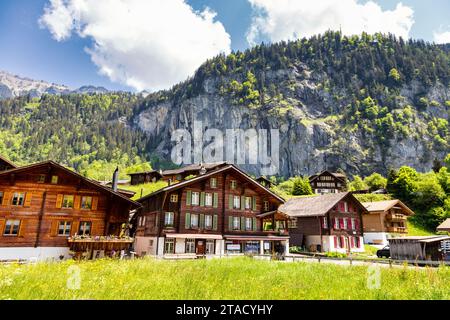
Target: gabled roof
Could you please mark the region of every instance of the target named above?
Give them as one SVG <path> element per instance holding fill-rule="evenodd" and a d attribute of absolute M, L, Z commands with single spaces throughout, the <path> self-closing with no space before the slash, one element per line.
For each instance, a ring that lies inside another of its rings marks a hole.
<path fill-rule="evenodd" d="M 343 193 L 327 194 L 326 195 L 295 198 L 291 199 L 284 204 L 277 210 L 288 215 L 292 217 L 309 217 L 324 216 L 335 206 L 341 201 L 347 197 L 351 197 L 360 207 L 363 211 L 367 211 L 356 198 L 352 194 L 348 192 Z"/>
<path fill-rule="evenodd" d="M 341 173 L 331 172 L 327 170 L 324 171 L 318 174 L 313 175 L 309 177 L 310 182 L 314 181 L 315 180 L 320 176 L 324 174 L 328 174 L 331 175 L 337 179 L 342 181 L 344 182 L 347 176 L 346 175 Z"/>
<path fill-rule="evenodd" d="M 277 199 L 284 204 L 285 200 L 276 194 L 259 183 L 244 172 L 232 164 L 229 164 L 225 166 L 215 170 L 209 172 L 203 175 L 198 176 L 191 179 L 180 182 L 166 187 L 146 196 L 136 201 L 141 202 L 156 195 L 161 193 L 173 191 L 207 179 L 219 173 L 230 171 L 242 177 L 251 183 L 258 188 L 262 189 L 265 192 L 269 194 Z"/>
<path fill-rule="evenodd" d="M 46 161 L 37 163 L 12 169 L 6 171 L 0 172 L 0 177 L 6 175 L 13 173 L 18 173 L 27 171 L 35 168 L 48 166 L 52 166 L 65 172 L 66 173 L 76 177 L 82 180 L 87 184 L 95 188 L 97 188 L 105 192 L 113 195 L 118 197 L 123 200 L 130 203 L 135 207 L 141 207 L 141 204 L 128 198 L 128 197 L 118 192 L 114 192 L 111 188 L 102 185 L 98 182 L 94 180 L 86 178 L 79 174 L 53 161 L 49 160 L 50 161 Z"/>
<path fill-rule="evenodd" d="M 156 170 L 149 170 L 151 171 L 139 172 L 127 174 L 130 176 L 139 175 L 151 174 L 155 173 L 161 176 L 163 175 L 158 171 Z"/>
<path fill-rule="evenodd" d="M 206 169 L 207 171 L 212 170 L 213 170 L 219 167 L 225 166 L 228 164 L 225 162 L 221 162 L 217 163 L 213 163 L 197 164 L 192 164 L 178 169 L 168 170 L 163 171 L 163 176 L 170 175 L 174 175 L 181 174 L 187 172 L 194 172 L 199 171 L 203 168 L 202 167 Z"/>
<path fill-rule="evenodd" d="M 0 161 L 5 163 L 7 164 L 13 168 L 17 168 L 17 165 L 16 165 L 12 162 L 4 157 L 0 155 Z"/>
<path fill-rule="evenodd" d="M 374 202 L 365 202 L 361 204 L 370 212 L 368 213 L 381 212 L 385 212 L 396 206 L 400 207 L 405 210 L 408 214 L 409 215 L 414 215 L 414 212 L 402 202 L 397 199 L 395 200 L 378 201 Z"/>
<path fill-rule="evenodd" d="M 450 231 L 450 218 L 447 218 L 449 219 L 445 220 L 442 224 L 437 227 L 437 231 Z"/>

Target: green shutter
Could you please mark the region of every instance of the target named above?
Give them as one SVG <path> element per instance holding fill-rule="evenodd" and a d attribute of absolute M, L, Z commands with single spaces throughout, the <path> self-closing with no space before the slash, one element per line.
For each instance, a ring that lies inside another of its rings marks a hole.
<path fill-rule="evenodd" d="M 205 192 L 201 192 L 200 197 L 200 206 L 205 206 Z"/>
<path fill-rule="evenodd" d="M 245 196 L 241 196 L 241 210 L 245 210 Z"/>
<path fill-rule="evenodd" d="M 214 193 L 213 196 L 213 206 L 214 208 L 218 208 L 218 193 Z"/>
<path fill-rule="evenodd" d="M 257 219 L 255 218 L 253 218 L 253 224 L 252 222 L 253 231 L 257 231 Z"/>
<path fill-rule="evenodd" d="M 245 217 L 241 217 L 240 222 L 240 229 L 243 231 L 245 231 Z"/>
<path fill-rule="evenodd" d="M 190 206 L 192 202 L 192 191 L 188 190 L 187 192 L 187 196 L 186 203 L 189 207 Z"/>
<path fill-rule="evenodd" d="M 255 211 L 257 210 L 257 200 L 256 196 L 253 196 L 253 205 L 252 210 Z"/>
<path fill-rule="evenodd" d="M 233 195 L 229 194 L 231 195 L 228 195 L 229 199 L 229 208 L 230 210 L 233 209 Z"/>
<path fill-rule="evenodd" d="M 233 217 L 231 216 L 229 216 L 229 231 L 232 231 L 233 229 Z"/>
<path fill-rule="evenodd" d="M 191 227 L 191 215 L 190 213 L 186 213 L 185 222 L 185 227 L 186 229 L 190 229 Z"/>
<path fill-rule="evenodd" d="M 214 215 L 213 218 L 213 230 L 217 230 L 218 228 L 218 215 Z"/>
<path fill-rule="evenodd" d="M 199 225 L 200 229 L 204 229 L 205 225 L 205 216 L 204 214 L 200 214 L 200 218 Z"/>

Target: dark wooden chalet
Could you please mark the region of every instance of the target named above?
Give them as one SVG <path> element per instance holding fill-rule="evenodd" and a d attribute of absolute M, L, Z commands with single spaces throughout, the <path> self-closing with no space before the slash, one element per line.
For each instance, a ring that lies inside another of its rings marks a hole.
<path fill-rule="evenodd" d="M 140 204 L 131 200 L 127 196 L 84 177 L 52 161 L 47 161 L 5 171 L 0 173 L 0 260 L 67 258 L 73 255 L 88 258 L 117 254 L 121 250 L 130 246 L 132 239 L 124 238 L 125 227 L 128 225 L 130 212 L 139 208 Z"/>
<path fill-rule="evenodd" d="M 13 163 L 4 157 L 0 155 L 0 172 L 16 168 L 18 167 Z"/>
<path fill-rule="evenodd" d="M 222 167 L 227 166 L 227 162 L 221 162 L 219 163 L 215 163 L 195 164 L 189 165 L 178 169 L 170 170 L 166 170 L 162 172 L 162 180 L 169 182 L 171 184 L 183 181 L 188 177 L 193 176 L 198 176 L 204 174 Z"/>
<path fill-rule="evenodd" d="M 312 189 L 315 194 L 325 194 L 332 193 L 347 192 L 347 178 L 345 174 L 339 173 L 335 173 L 328 171 L 323 171 L 322 173 L 311 176 L 309 179 Z"/>
<path fill-rule="evenodd" d="M 132 185 L 137 185 L 149 183 L 154 183 L 162 179 L 163 175 L 162 176 L 162 172 L 154 170 L 151 171 L 143 172 L 128 174 L 131 178 L 130 183 Z"/>
<path fill-rule="evenodd" d="M 364 252 L 362 214 L 367 212 L 364 206 L 350 193 L 338 193 L 318 196 L 314 196 L 291 199 L 279 208 L 279 211 L 287 215 L 291 218 L 289 226 L 290 242 L 291 246 L 303 247 L 304 249 L 315 252 L 338 252 L 342 253 L 355 252 Z"/>
<path fill-rule="evenodd" d="M 270 188 L 274 186 L 274 183 L 265 177 L 262 176 L 255 180 L 259 183 L 267 188 Z"/>
<path fill-rule="evenodd" d="M 154 255 L 189 256 L 194 257 L 208 255 L 245 254 L 269 254 L 286 252 L 289 245 L 289 239 L 287 231 L 287 217 L 277 212 L 278 207 L 285 201 L 233 165 L 227 165 L 188 180 L 172 185 L 139 200 L 143 207 L 136 217 L 135 250 L 138 255 Z"/>

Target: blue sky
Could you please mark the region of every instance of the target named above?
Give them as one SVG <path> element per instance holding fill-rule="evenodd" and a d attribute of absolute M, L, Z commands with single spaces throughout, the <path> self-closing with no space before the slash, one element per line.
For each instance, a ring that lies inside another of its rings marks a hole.
<path fill-rule="evenodd" d="M 32 78 L 67 85 L 74 88 L 87 84 L 104 86 L 114 90 L 135 90 L 143 89 L 156 90 L 168 86 L 192 73 L 201 61 L 221 50 L 244 50 L 250 46 L 247 34 L 253 23 L 257 31 L 255 41 L 274 41 L 292 36 L 293 32 L 300 34 L 307 27 L 300 25 L 292 27 L 281 26 L 270 31 L 266 30 L 264 21 L 258 25 L 251 18 L 261 14 L 261 4 L 258 12 L 249 1 L 264 3 L 269 0 L 186 0 L 195 11 L 203 12 L 206 7 L 218 14 L 210 21 L 202 21 L 189 35 L 189 28 L 194 22 L 182 8 L 178 7 L 157 13 L 169 22 L 158 31 L 159 36 L 165 36 L 165 30 L 171 29 L 179 21 L 170 21 L 172 9 L 186 19 L 186 24 L 179 22 L 181 39 L 174 39 L 172 49 L 167 39 L 153 38 L 149 35 L 147 45 L 136 49 L 136 42 L 127 44 L 122 40 L 114 41 L 89 53 L 84 49 L 93 47 L 94 40 L 101 44 L 110 40 L 111 34 L 87 31 L 83 37 L 72 29 L 71 36 L 56 40 L 58 32 L 61 28 L 60 20 L 58 15 L 61 11 L 50 12 L 47 27 L 40 27 L 38 22 L 44 13 L 44 7 L 49 4 L 49 0 L 0 0 L 0 69 Z M 414 13 L 414 23 L 409 29 L 408 36 L 432 41 L 436 39 L 434 33 L 450 32 L 450 0 L 403 0 L 402 4 L 412 9 Z M 133 33 L 141 39 L 147 39 L 146 33 L 152 28 L 157 29 L 163 22 L 151 24 L 154 18 L 149 18 L 149 25 L 143 29 L 136 25 Z M 95 14 L 84 12 L 86 18 L 78 22 L 87 26 L 95 25 L 95 19 L 104 19 L 101 10 Z M 399 2 L 391 0 L 376 0 L 382 11 L 396 9 Z M 286 19 L 292 18 L 287 7 L 285 14 L 272 16 L 281 24 Z M 128 58 L 117 45 L 121 41 L 132 49 Z M 189 41 L 195 42 L 197 52 L 205 52 L 205 56 L 196 56 L 195 52 L 189 52 Z M 363 5 L 368 1 L 345 0 Z M 158 7 L 145 6 L 150 11 L 159 11 Z M 186 39 L 186 43 L 177 50 L 178 44 Z M 142 61 L 127 65 L 127 60 Z M 148 66 L 148 74 L 141 70 Z M 166 56 L 171 59 L 166 62 L 162 56 Z M 311 24 L 315 24 L 314 20 L 307 20 Z M 176 30 L 169 34 L 179 34 Z M 173 69 L 170 61 L 175 61 Z M 298 0 L 299 3 L 311 0 Z M 317 24 L 327 23 L 321 20 Z M 270 4 L 265 7 L 269 11 Z M 403 16 L 399 9 L 398 15 Z M 160 44 L 153 47 L 152 43 Z M 339 14 L 345 19 L 345 14 Z M 199 38 L 203 43 L 198 44 Z M 105 22 L 106 29 L 109 22 Z"/>

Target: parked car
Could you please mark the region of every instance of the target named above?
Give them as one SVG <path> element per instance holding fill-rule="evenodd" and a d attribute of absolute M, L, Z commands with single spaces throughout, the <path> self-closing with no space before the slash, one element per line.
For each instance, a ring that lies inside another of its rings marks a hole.
<path fill-rule="evenodd" d="M 385 247 L 384 248 L 377 251 L 377 253 L 376 253 L 378 258 L 390 258 L 390 249 L 389 245 Z"/>

